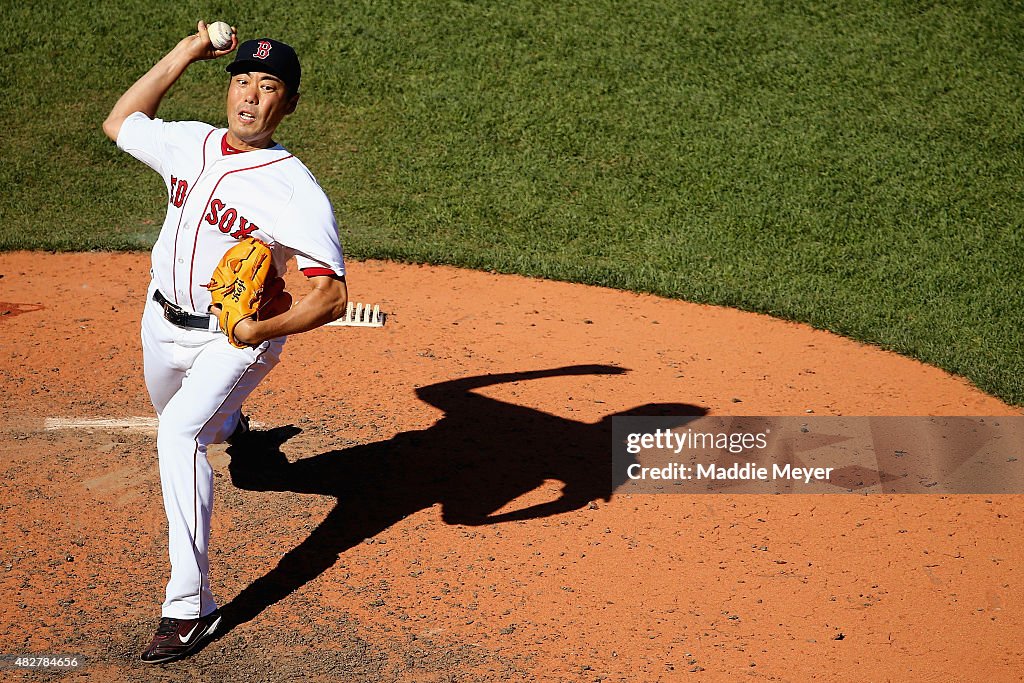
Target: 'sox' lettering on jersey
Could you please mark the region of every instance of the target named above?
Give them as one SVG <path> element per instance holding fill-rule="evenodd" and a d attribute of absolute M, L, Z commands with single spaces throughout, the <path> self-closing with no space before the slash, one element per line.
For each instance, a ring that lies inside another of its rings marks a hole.
<path fill-rule="evenodd" d="M 237 210 L 233 208 L 228 208 L 219 222 L 219 228 L 221 232 L 228 233 L 232 230 L 238 214 Z"/>
<path fill-rule="evenodd" d="M 259 227 L 253 223 L 249 223 L 245 217 L 239 216 L 239 229 L 232 233 L 232 237 L 241 240 L 246 238 Z"/>
<path fill-rule="evenodd" d="M 258 225 L 241 216 L 235 208 L 227 206 L 220 198 L 211 200 L 210 208 L 205 217 L 205 221 L 211 225 L 216 225 L 222 233 L 231 233 L 232 237 L 240 240 L 246 238 L 253 232 L 259 229 Z M 238 229 L 232 232 L 237 221 Z M 228 209 L 221 214 L 224 208 Z"/>
<path fill-rule="evenodd" d="M 205 219 L 209 224 L 214 225 L 218 224 L 219 220 L 219 211 L 226 207 L 223 201 L 219 199 L 213 199 L 210 204 L 210 210 L 205 217 Z"/>
<path fill-rule="evenodd" d="M 270 51 L 272 47 L 271 43 L 267 41 L 260 41 L 258 44 L 258 49 L 252 56 L 259 59 L 266 59 L 269 55 Z"/>

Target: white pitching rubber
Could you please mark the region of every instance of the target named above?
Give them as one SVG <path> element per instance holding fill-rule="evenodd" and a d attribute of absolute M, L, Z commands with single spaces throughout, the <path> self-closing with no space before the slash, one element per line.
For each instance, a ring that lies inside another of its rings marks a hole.
<path fill-rule="evenodd" d="M 380 311 L 379 305 L 375 305 L 371 308 L 369 304 L 365 305 L 361 303 L 357 304 L 349 301 L 345 314 L 339 318 L 326 324 L 330 326 L 375 327 L 384 327 L 386 316 L 387 315 Z"/>

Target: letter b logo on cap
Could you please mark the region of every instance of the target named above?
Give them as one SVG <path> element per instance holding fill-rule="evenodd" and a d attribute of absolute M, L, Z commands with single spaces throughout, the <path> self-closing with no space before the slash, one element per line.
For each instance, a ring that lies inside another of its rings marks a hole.
<path fill-rule="evenodd" d="M 265 59 L 269 56 L 272 46 L 269 41 L 260 41 L 257 46 L 257 50 L 252 56 L 261 59 Z"/>

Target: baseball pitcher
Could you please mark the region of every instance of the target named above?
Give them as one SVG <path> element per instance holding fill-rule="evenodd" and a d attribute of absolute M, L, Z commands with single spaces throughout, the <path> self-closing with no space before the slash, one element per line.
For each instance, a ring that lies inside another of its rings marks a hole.
<path fill-rule="evenodd" d="M 140 658 L 147 663 L 164 662 L 187 655 L 216 632 L 221 618 L 210 586 L 208 546 L 213 499 L 213 473 L 206 456 L 208 446 L 241 436 L 249 424 L 241 412 L 243 401 L 278 362 L 286 336 L 316 328 L 342 315 L 347 302 L 344 260 L 332 206 L 310 171 L 290 152 L 272 139 L 280 122 L 297 108 L 301 75 L 299 59 L 291 46 L 266 37 L 241 43 L 232 29 L 228 48 L 215 49 L 205 23 L 199 21 L 196 33 L 183 39 L 120 97 L 103 124 L 103 131 L 118 147 L 161 174 L 167 193 L 167 214 L 152 252 L 152 278 L 141 323 L 145 381 L 159 420 L 157 446 L 162 490 L 169 531 L 170 576 L 157 632 Z M 227 66 L 226 129 L 194 121 L 170 122 L 155 117 L 163 97 L 192 63 L 226 57 L 238 47 L 234 59 Z M 294 307 L 281 279 L 292 256 L 311 287 Z"/>

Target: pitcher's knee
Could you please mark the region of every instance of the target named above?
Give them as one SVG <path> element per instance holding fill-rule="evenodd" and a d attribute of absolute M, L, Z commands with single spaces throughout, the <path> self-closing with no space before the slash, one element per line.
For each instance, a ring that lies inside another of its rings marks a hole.
<path fill-rule="evenodd" d="M 165 421 L 161 421 L 157 437 L 157 444 L 158 454 L 161 461 L 168 459 L 172 460 L 183 457 L 190 457 L 194 455 L 198 445 L 195 433 L 172 425 Z"/>

